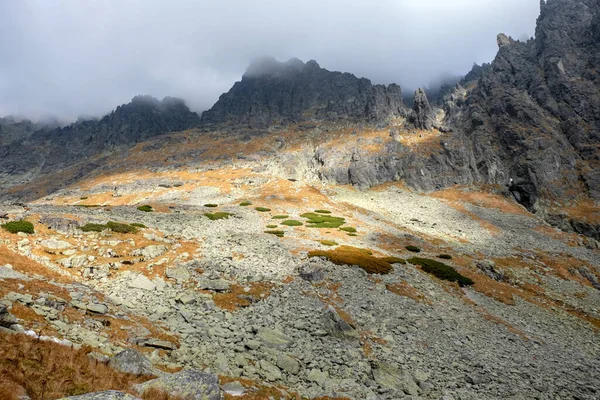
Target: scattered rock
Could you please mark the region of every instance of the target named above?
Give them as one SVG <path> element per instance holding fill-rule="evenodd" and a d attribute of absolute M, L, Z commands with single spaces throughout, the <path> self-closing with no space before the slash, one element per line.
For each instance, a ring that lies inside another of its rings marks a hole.
<path fill-rule="evenodd" d="M 138 398 L 124 392 L 112 390 L 90 393 L 82 395 L 65 397 L 58 400 L 120 400 L 139 400 Z"/>
<path fill-rule="evenodd" d="M 329 305 L 325 313 L 324 320 L 324 326 L 327 332 L 332 336 L 337 338 L 346 339 L 355 339 L 359 337 L 359 335 L 355 328 L 347 322 L 343 320 L 333 306 Z"/>

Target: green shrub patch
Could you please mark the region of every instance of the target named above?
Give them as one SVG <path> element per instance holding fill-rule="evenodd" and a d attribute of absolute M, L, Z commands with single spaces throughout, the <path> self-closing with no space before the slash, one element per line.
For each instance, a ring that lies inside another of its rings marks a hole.
<path fill-rule="evenodd" d="M 329 240 L 321 240 L 318 242 L 325 246 L 337 246 L 338 244 L 337 242 Z"/>
<path fill-rule="evenodd" d="M 411 245 L 404 247 L 409 251 L 417 253 L 421 252 L 421 249 L 418 247 Z"/>
<path fill-rule="evenodd" d="M 217 206 L 219 205 L 210 203 L 208 204 L 204 204 L 204 207 L 213 208 L 219 207 Z"/>
<path fill-rule="evenodd" d="M 261 212 L 268 212 L 272 210 L 270 208 L 262 207 L 255 207 L 255 210 Z"/>
<path fill-rule="evenodd" d="M 300 216 L 307 219 L 308 219 L 307 227 L 312 228 L 338 228 L 345 223 L 345 219 L 341 217 L 336 217 L 328 215 L 322 215 L 315 213 L 305 213 Z"/>
<path fill-rule="evenodd" d="M 253 204 L 249 201 L 243 201 L 243 202 L 239 204 L 239 205 L 243 207 L 252 205 Z"/>
<path fill-rule="evenodd" d="M 276 215 L 271 218 L 273 219 L 286 219 L 290 217 L 287 215 Z"/>
<path fill-rule="evenodd" d="M 109 229 L 116 233 L 138 233 L 138 228 L 132 225 L 114 222 L 111 221 L 106 224 L 101 224 L 89 223 L 79 228 L 81 230 L 84 232 L 101 232 L 106 229 Z"/>
<path fill-rule="evenodd" d="M 22 232 L 30 234 L 34 234 L 34 227 L 32 223 L 28 221 L 20 220 L 18 221 L 12 221 L 2 225 L 1 224 L 2 228 L 11 233 L 15 233 Z"/>
<path fill-rule="evenodd" d="M 313 211 L 316 213 L 323 214 L 331 214 L 331 211 L 326 210 L 322 210 L 321 209 Z"/>
<path fill-rule="evenodd" d="M 286 220 L 280 223 L 283 225 L 290 226 L 302 226 L 303 224 L 302 222 L 295 220 Z"/>
<path fill-rule="evenodd" d="M 226 212 L 217 212 L 215 213 L 204 213 L 204 217 L 205 216 L 211 220 L 229 219 L 228 218 L 233 214 Z"/>
<path fill-rule="evenodd" d="M 438 258 L 443 259 L 452 259 L 452 256 L 447 254 L 440 254 L 438 257 Z"/>
<path fill-rule="evenodd" d="M 391 264 L 397 264 L 395 263 L 402 264 L 406 264 L 406 260 L 404 259 L 393 256 L 390 256 L 381 258 L 383 260 Z"/>
<path fill-rule="evenodd" d="M 278 237 L 283 237 L 285 232 L 280 230 L 268 230 L 263 232 L 265 233 L 274 235 Z"/>
<path fill-rule="evenodd" d="M 438 261 L 424 258 L 414 257 L 407 260 L 410 263 L 416 265 L 420 265 L 422 270 L 435 276 L 440 279 L 449 281 L 456 282 L 462 287 L 463 286 L 473 285 L 475 283 L 469 278 L 464 276 L 450 266 Z"/>
<path fill-rule="evenodd" d="M 277 225 L 267 225 L 266 228 L 271 229 L 277 228 Z"/>
<path fill-rule="evenodd" d="M 146 228 L 146 226 L 142 223 L 132 223 L 129 225 L 139 228 Z"/>
<path fill-rule="evenodd" d="M 355 233 L 357 232 L 356 228 L 352 227 L 343 227 L 339 228 L 340 230 L 351 233 Z"/>
<path fill-rule="evenodd" d="M 139 206 L 136 208 L 140 211 L 147 212 L 152 212 L 155 210 L 149 205 L 141 205 L 143 206 Z"/>

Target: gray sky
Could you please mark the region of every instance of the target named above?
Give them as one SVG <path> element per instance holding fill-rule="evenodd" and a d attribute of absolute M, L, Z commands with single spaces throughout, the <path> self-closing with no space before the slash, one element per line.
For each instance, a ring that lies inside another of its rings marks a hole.
<path fill-rule="evenodd" d="M 184 98 L 190 107 L 198 111 L 208 108 L 241 77 L 250 60 L 258 56 L 271 55 L 281 60 L 297 57 L 305 61 L 315 59 L 324 68 L 352 73 L 369 78 L 375 83 L 400 83 L 405 90 L 426 84 L 445 74 L 466 74 L 474 63 L 490 62 L 497 52 L 496 36 L 500 31 L 520 40 L 533 36 L 536 19 L 539 13 L 539 0 L 271 0 L 0 0 L 0 115 L 17 114 L 36 118 L 53 115 L 72 120 L 80 115 L 101 115 L 139 94 L 149 94 L 156 97 L 173 96 Z"/>

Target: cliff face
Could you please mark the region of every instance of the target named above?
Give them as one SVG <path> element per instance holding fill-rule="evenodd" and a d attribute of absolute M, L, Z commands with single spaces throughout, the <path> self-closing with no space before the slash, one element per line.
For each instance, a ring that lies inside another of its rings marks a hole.
<path fill-rule="evenodd" d="M 450 123 L 467 136 L 473 144 L 473 151 L 482 180 L 493 183 L 505 183 L 514 180 L 512 191 L 524 205 L 532 209 L 539 199 L 562 201 L 585 195 L 600 201 L 600 74 L 600 2 L 584 0 L 551 0 L 546 4 L 542 1 L 536 32 L 536 38 L 525 43 L 516 42 L 502 34 L 498 36 L 499 51 L 497 57 L 477 81 L 476 86 L 469 94 L 462 110 Z"/>
<path fill-rule="evenodd" d="M 406 114 L 400 87 L 393 84 L 388 86 L 372 85 L 368 79 L 356 77 L 348 73 L 332 72 L 322 68 L 314 61 L 304 63 L 296 58 L 283 63 L 278 62 L 273 59 L 263 59 L 254 62 L 249 66 L 241 81 L 236 83 L 229 92 L 223 94 L 212 108 L 202 114 L 202 121 L 206 124 L 239 123 L 256 126 L 266 126 L 279 123 L 290 123 L 310 120 L 349 121 L 377 121 Z"/>

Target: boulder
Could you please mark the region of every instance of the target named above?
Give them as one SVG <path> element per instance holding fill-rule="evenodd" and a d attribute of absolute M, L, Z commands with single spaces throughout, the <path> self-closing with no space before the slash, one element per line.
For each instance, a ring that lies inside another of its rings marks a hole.
<path fill-rule="evenodd" d="M 342 339 L 357 339 L 359 335 L 356 329 L 342 318 L 333 306 L 329 305 L 327 309 L 324 316 L 324 326 L 326 330 L 331 336 Z"/>
<path fill-rule="evenodd" d="M 155 375 L 156 371 L 152 365 L 151 361 L 146 356 L 133 349 L 128 349 L 119 353 L 110 359 L 109 366 L 116 370 L 127 373 L 130 373 L 136 375 Z"/>
<path fill-rule="evenodd" d="M 135 386 L 135 390 L 142 395 L 147 391 L 153 388 L 159 389 L 167 393 L 172 396 L 178 396 L 185 400 L 222 400 L 219 384 L 219 379 L 216 375 L 196 370 L 184 370 L 173 374 L 169 374 L 153 380 L 151 380 Z"/>
<path fill-rule="evenodd" d="M 156 289 L 156 285 L 148 278 L 142 274 L 138 274 L 133 277 L 132 278 L 128 283 L 128 287 L 145 290 L 152 291 Z"/>

